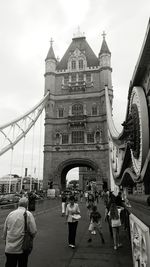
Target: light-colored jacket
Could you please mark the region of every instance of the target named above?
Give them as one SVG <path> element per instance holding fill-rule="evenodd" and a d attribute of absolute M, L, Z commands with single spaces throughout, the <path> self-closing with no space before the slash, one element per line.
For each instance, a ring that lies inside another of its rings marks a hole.
<path fill-rule="evenodd" d="M 17 207 L 19 208 L 15 210 L 10 213 L 9 214 L 6 219 L 4 225 L 3 234 L 3 238 L 6 242 L 5 251 L 7 253 L 15 254 L 19 254 L 23 253 L 22 248 L 23 239 L 24 235 L 24 224 L 25 224 L 24 220 L 24 216 L 25 208 L 23 207 Z M 28 228 L 32 236 L 34 237 L 37 232 L 36 224 L 33 216 L 31 212 L 27 211 L 27 222 Z"/>
<path fill-rule="evenodd" d="M 80 210 L 78 204 L 76 203 L 75 202 L 73 206 L 71 205 L 69 204 L 71 203 L 69 203 L 66 208 L 66 210 L 67 222 L 74 222 L 72 216 L 74 214 L 80 214 Z"/>

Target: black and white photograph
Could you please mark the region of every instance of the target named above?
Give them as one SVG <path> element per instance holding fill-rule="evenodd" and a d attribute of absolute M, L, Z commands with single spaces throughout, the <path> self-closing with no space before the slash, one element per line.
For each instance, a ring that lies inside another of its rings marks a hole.
<path fill-rule="evenodd" d="M 150 267 L 150 128 L 150 0 L 55 0 L 0 0 L 0 144 L 0 267 Z"/>

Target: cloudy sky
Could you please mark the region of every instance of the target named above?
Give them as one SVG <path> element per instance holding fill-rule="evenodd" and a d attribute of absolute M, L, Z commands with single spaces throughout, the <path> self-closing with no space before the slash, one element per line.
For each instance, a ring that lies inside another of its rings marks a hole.
<path fill-rule="evenodd" d="M 0 124 L 5 123 L 19 116 L 31 108 L 43 97 L 44 89 L 44 83 L 45 59 L 50 45 L 49 41 L 52 36 L 54 42 L 53 46 L 56 57 L 61 58 L 70 44 L 73 36 L 78 26 L 80 26 L 81 31 L 85 33 L 86 39 L 97 56 L 99 52 L 102 40 L 101 32 L 106 31 L 106 40 L 112 55 L 111 61 L 113 70 L 112 75 L 114 94 L 113 111 L 115 124 L 120 132 L 121 130 L 121 124 L 125 117 L 128 88 L 141 47 L 148 23 L 150 11 L 150 0 L 60 0 L 0 0 Z M 10 152 L 0 158 L 0 176 L 9 172 Z M 13 172 L 17 172 L 18 161 L 14 157 L 13 168 Z"/>

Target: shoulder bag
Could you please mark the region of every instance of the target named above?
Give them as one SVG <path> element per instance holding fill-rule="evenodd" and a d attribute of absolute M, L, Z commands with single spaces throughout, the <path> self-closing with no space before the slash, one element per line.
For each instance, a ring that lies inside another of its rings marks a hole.
<path fill-rule="evenodd" d="M 121 226 L 121 222 L 119 217 L 118 219 L 112 219 L 111 221 L 112 227 L 117 227 Z"/>
<path fill-rule="evenodd" d="M 79 214 L 74 214 L 73 216 L 72 214 L 72 219 L 74 220 L 78 220 L 81 219 L 81 215 Z"/>
<path fill-rule="evenodd" d="M 29 255 L 31 252 L 33 248 L 33 238 L 30 233 L 28 229 L 27 222 L 27 213 L 25 210 L 24 215 L 24 235 L 22 247 L 23 252 Z"/>

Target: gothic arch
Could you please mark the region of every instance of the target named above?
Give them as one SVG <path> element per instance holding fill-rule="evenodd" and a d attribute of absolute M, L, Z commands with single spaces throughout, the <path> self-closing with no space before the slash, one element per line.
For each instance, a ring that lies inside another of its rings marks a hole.
<path fill-rule="evenodd" d="M 64 161 L 59 165 L 57 170 L 56 171 L 58 175 L 60 178 L 61 188 L 64 188 L 66 183 L 66 176 L 69 170 L 71 170 L 73 168 L 83 166 L 89 167 L 91 168 L 96 172 L 98 171 L 99 167 L 95 162 L 89 159 L 77 158 L 73 159 L 71 159 Z"/>

